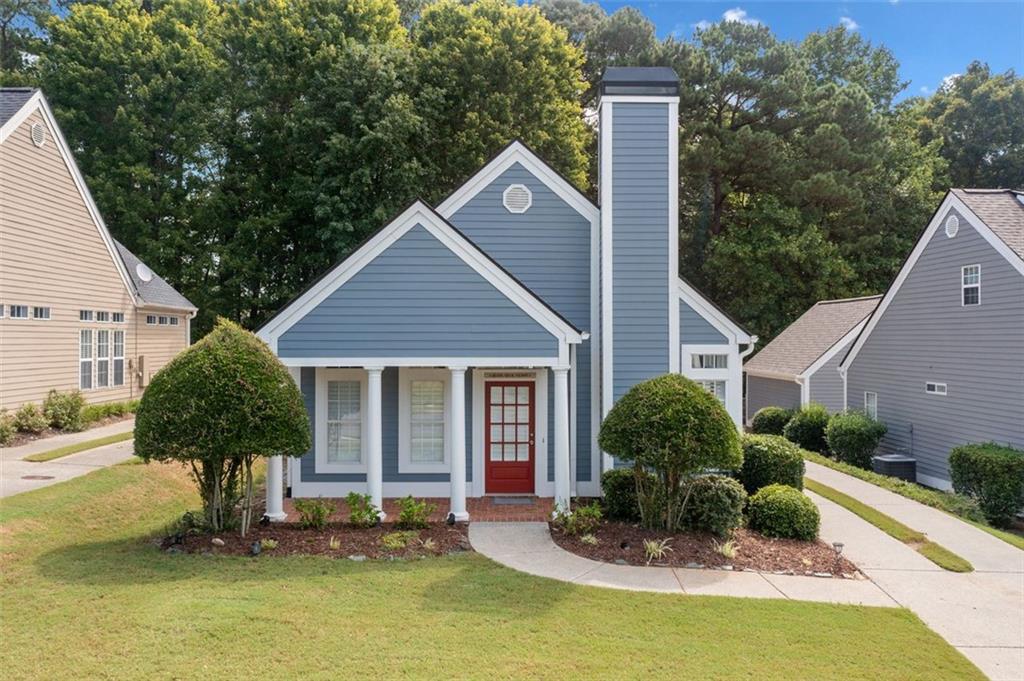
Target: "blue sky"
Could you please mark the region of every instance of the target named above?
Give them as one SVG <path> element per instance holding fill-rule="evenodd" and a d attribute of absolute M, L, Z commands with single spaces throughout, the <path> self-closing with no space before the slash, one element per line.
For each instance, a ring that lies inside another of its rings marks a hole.
<path fill-rule="evenodd" d="M 655 23 L 659 36 L 692 37 L 693 27 L 703 21 L 716 21 L 726 17 L 742 21 L 758 21 L 770 27 L 777 36 L 789 40 L 799 40 L 809 33 L 843 23 L 875 44 L 887 46 L 899 60 L 901 77 L 910 82 L 902 97 L 932 94 L 946 76 L 960 72 L 974 59 L 986 62 L 998 73 L 1011 68 L 1024 76 L 1024 0 L 966 2 L 962 1 L 924 2 L 909 0 L 881 0 L 870 2 L 799 1 L 795 2 L 753 2 L 741 0 L 714 2 L 663 0 L 652 2 L 625 2 L 601 0 L 600 4 L 609 12 L 628 5 L 638 8 Z"/>

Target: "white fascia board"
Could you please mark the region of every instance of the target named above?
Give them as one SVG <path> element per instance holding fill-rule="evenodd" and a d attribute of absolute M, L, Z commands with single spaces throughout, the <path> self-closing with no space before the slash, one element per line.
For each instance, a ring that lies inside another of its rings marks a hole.
<path fill-rule="evenodd" d="M 809 378 L 823 366 L 834 358 L 838 353 L 847 348 L 848 344 L 854 340 L 867 323 L 867 317 L 855 326 L 841 338 L 837 341 L 799 375 L 802 378 Z"/>
<path fill-rule="evenodd" d="M 678 104 L 679 100 L 679 96 L 660 95 L 605 95 L 600 97 L 598 104 L 598 108 L 605 103 L 659 103 Z"/>
<path fill-rule="evenodd" d="M 681 298 L 697 311 L 700 315 L 725 336 L 730 337 L 735 343 L 748 345 L 756 341 L 756 337 L 749 335 L 711 304 L 695 289 L 683 280 L 677 277 L 676 279 Z M 678 309 L 675 314 L 678 316 Z"/>
<path fill-rule="evenodd" d="M 1024 276 L 1024 261 L 950 190 L 936 211 L 931 221 L 921 236 L 895 279 L 888 289 L 853 346 L 840 366 L 840 372 L 845 372 L 856 357 L 891 303 L 942 223 L 950 208 L 956 209 L 978 233 L 990 245 L 1007 260 L 1014 269 Z"/>
<path fill-rule="evenodd" d="M 680 344 L 679 288 L 676 284 L 679 280 L 679 227 L 678 208 L 679 202 L 678 193 L 679 189 L 678 116 L 678 98 L 668 103 L 669 142 L 668 147 L 669 214 L 668 219 L 668 256 L 669 262 L 667 287 L 668 285 L 669 355 L 669 373 L 678 373 L 680 369 L 680 354 L 677 350 Z"/>
<path fill-rule="evenodd" d="M 600 123 L 599 127 L 600 141 L 600 169 L 599 188 L 601 209 L 600 214 L 601 328 L 601 352 L 602 362 L 601 381 L 602 385 L 601 410 L 602 419 L 610 411 L 613 401 L 613 358 L 614 346 L 613 323 L 614 306 L 613 293 L 613 220 L 613 155 L 612 138 L 614 106 L 600 109 Z M 606 456 L 605 469 L 610 465 L 611 457 Z"/>
<path fill-rule="evenodd" d="M 581 215 L 592 222 L 597 222 L 599 210 L 577 189 L 563 178 L 542 160 L 526 148 L 522 143 L 515 141 L 454 192 L 438 206 L 437 212 L 447 219 L 451 218 L 455 213 L 481 191 L 489 186 L 512 165 L 519 163 Z"/>
<path fill-rule="evenodd" d="M 97 206 L 80 171 L 68 145 L 42 91 L 37 91 L 16 114 L 4 124 L 0 130 L 0 144 L 27 120 L 30 115 L 38 110 L 49 128 L 57 149 L 76 186 L 90 216 L 135 307 L 142 307 L 134 285 Z"/>
<path fill-rule="evenodd" d="M 483 277 L 504 295 L 560 341 L 560 345 L 582 342 L 582 335 L 545 306 L 533 295 L 448 225 L 424 203 L 416 202 L 316 284 L 283 310 L 259 331 L 258 335 L 274 348 L 280 336 L 416 225 L 421 225 L 465 263 Z M 566 347 L 564 363 L 568 364 L 568 352 Z"/>
<path fill-rule="evenodd" d="M 750 376 L 775 380 L 780 380 L 788 382 L 800 383 L 803 378 L 799 375 L 753 369 L 743 368 L 744 373 Z"/>
<path fill-rule="evenodd" d="M 398 356 L 394 357 L 283 357 L 278 359 L 287 367 L 328 367 L 351 368 L 414 367 L 421 368 L 428 367 L 471 368 L 481 367 L 492 368 L 516 368 L 529 369 L 539 367 L 565 369 L 570 369 L 568 360 L 563 361 L 560 357 L 482 357 L 460 356 L 434 357 L 415 357 Z"/>

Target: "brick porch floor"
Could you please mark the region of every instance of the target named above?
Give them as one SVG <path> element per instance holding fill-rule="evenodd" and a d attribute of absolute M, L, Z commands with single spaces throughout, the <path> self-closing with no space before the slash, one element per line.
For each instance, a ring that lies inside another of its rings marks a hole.
<path fill-rule="evenodd" d="M 493 497 L 467 498 L 467 509 L 471 521 L 519 521 L 524 522 L 549 520 L 554 508 L 553 498 L 522 497 L 530 501 L 530 505 L 510 504 L 494 504 L 494 496 Z M 444 520 L 448 512 L 450 501 L 446 498 L 430 498 L 425 500 L 436 504 L 437 509 L 430 519 L 438 521 Z M 345 521 L 348 517 L 347 506 L 343 499 L 332 499 L 339 510 L 331 517 L 331 521 Z M 293 499 L 286 498 L 283 503 L 288 522 L 298 521 L 298 515 L 294 508 Z M 388 516 L 388 521 L 397 518 L 398 510 L 394 499 L 386 498 L 384 502 L 384 509 Z"/>

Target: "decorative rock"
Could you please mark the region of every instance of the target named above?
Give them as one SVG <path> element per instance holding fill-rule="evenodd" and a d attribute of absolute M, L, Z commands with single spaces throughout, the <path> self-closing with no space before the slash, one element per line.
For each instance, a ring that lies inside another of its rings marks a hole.
<path fill-rule="evenodd" d="M 349 560 L 357 562 L 362 562 L 367 560 L 367 556 L 360 554 L 356 554 L 354 555 L 349 555 L 348 558 Z"/>
<path fill-rule="evenodd" d="M 694 562 L 690 562 L 686 563 L 685 567 L 691 569 L 703 569 L 705 566 L 702 564 Z"/>
<path fill-rule="evenodd" d="M 828 572 L 815 572 L 814 575 L 816 577 L 826 578 L 830 578 L 834 575 Z"/>
<path fill-rule="evenodd" d="M 724 565 L 719 568 L 720 569 L 726 571 L 732 571 L 734 566 L 730 565 Z"/>
<path fill-rule="evenodd" d="M 620 558 L 616 558 L 613 562 L 617 565 L 628 565 L 628 562 L 624 559 Z"/>
<path fill-rule="evenodd" d="M 225 544 L 224 540 L 219 538 L 220 537 L 214 537 L 211 541 L 211 543 L 215 546 L 221 547 L 225 546 Z"/>

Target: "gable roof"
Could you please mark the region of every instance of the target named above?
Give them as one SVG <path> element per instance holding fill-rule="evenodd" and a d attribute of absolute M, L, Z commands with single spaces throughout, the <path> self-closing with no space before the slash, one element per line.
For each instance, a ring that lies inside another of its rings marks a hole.
<path fill-rule="evenodd" d="M 177 291 L 161 277 L 155 273 L 121 243 L 115 240 L 115 244 L 134 285 L 136 293 L 142 304 L 147 305 L 195 311 L 197 307 Z M 144 279 L 142 274 L 148 272 L 150 276 L 149 280 Z"/>
<path fill-rule="evenodd" d="M 423 200 L 417 200 L 396 217 L 372 235 L 357 248 L 322 275 L 259 328 L 257 334 L 276 349 L 276 340 L 305 315 L 417 224 L 421 225 L 462 260 L 553 335 L 571 344 L 583 341 L 584 333 L 533 292 Z"/>
<path fill-rule="evenodd" d="M 751 374 L 766 374 L 795 377 L 800 376 L 820 358 L 860 327 L 876 308 L 882 295 L 835 300 L 819 301 L 788 327 L 745 364 L 744 369 Z"/>
<path fill-rule="evenodd" d="M 955 188 L 950 190 L 960 200 L 1020 257 L 1024 260 L 1024 192 L 1006 189 L 979 189 Z"/>
<path fill-rule="evenodd" d="M 22 87 L 5 87 L 0 89 L 0 126 L 5 124 L 19 112 L 38 90 L 36 88 Z"/>

